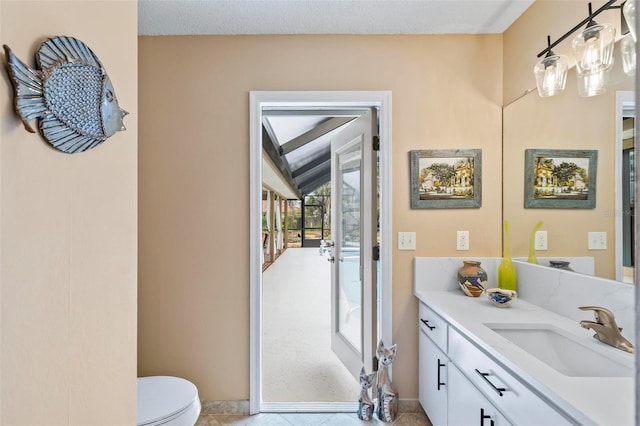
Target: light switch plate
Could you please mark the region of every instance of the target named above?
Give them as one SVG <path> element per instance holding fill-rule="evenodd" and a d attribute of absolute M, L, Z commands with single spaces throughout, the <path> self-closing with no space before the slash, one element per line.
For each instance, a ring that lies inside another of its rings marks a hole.
<path fill-rule="evenodd" d="M 534 239 L 534 249 L 537 250 L 546 250 L 548 249 L 547 240 L 547 232 L 546 230 L 544 231 L 536 231 L 536 233 Z"/>
<path fill-rule="evenodd" d="M 461 251 L 465 251 L 469 250 L 469 231 L 457 231 L 456 244 L 456 250 Z"/>
<path fill-rule="evenodd" d="M 416 250 L 416 232 L 398 232 L 398 250 Z"/>
<path fill-rule="evenodd" d="M 588 250 L 607 250 L 607 232 L 588 232 Z"/>

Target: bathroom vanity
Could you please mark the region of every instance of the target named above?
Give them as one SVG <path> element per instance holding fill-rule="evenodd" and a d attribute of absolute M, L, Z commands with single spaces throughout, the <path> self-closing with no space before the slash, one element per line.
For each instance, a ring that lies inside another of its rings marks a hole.
<path fill-rule="evenodd" d="M 419 302 L 419 400 L 434 425 L 457 425 L 462 424 L 499 425 L 634 424 L 634 355 L 593 340 L 593 332 L 580 327 L 579 319 L 593 319 L 593 313 L 578 310 L 578 306 L 595 304 L 593 298 L 612 310 L 622 327 L 625 337 L 634 337 L 632 329 L 627 330 L 629 311 L 626 306 L 633 298 L 625 300 L 627 288 L 621 288 L 618 295 L 603 297 L 598 283 L 583 283 L 587 276 L 529 264 L 517 264 L 522 295 L 511 307 L 497 308 L 484 295 L 477 298 L 465 296 L 457 285 L 455 271 L 462 264 L 459 258 L 415 258 L 414 293 Z M 499 259 L 484 258 L 483 266 L 489 274 L 489 285 L 494 287 Z M 571 293 L 572 280 L 580 281 L 581 295 L 560 303 L 547 301 L 563 296 L 563 291 Z M 536 286 L 533 290 L 547 295 L 525 298 L 531 291 L 530 285 Z M 561 290 L 563 278 L 567 287 Z"/>

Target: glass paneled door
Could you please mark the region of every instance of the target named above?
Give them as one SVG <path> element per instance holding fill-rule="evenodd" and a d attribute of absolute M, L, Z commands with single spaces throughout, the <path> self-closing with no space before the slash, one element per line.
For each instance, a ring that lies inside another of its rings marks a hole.
<path fill-rule="evenodd" d="M 332 189 L 332 254 L 329 259 L 332 263 L 332 349 L 351 373 L 357 378 L 362 367 L 372 372 L 376 340 L 376 270 L 377 262 L 374 258 L 374 249 L 377 245 L 377 157 L 372 145 L 373 136 L 377 136 L 377 122 L 373 108 L 351 123 L 332 139 Z"/>

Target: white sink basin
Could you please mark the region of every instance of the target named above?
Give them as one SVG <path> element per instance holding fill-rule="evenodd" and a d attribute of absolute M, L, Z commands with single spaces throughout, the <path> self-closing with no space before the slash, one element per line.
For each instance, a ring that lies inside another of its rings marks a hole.
<path fill-rule="evenodd" d="M 587 345 L 584 340 L 565 332 L 550 324 L 502 324 L 484 323 L 489 328 L 557 371 L 564 375 L 572 377 L 633 377 L 633 360 L 631 354 L 619 354 L 611 352 L 618 350 L 611 347 L 602 347 L 603 344 L 595 340 Z"/>

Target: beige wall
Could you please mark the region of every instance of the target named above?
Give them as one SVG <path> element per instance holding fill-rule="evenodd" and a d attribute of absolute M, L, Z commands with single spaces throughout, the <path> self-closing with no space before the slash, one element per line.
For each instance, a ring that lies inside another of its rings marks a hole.
<path fill-rule="evenodd" d="M 140 96 L 140 185 L 139 340 L 139 375 L 174 374 L 193 380 L 205 400 L 241 400 L 249 398 L 249 240 L 248 236 L 249 170 L 249 94 L 250 90 L 391 90 L 393 98 L 393 231 L 417 231 L 417 252 L 393 250 L 393 334 L 400 351 L 394 366 L 394 380 L 402 398 L 417 398 L 417 302 L 412 293 L 412 260 L 414 256 L 500 256 L 501 191 L 502 37 L 498 35 L 481 36 L 247 36 L 143 37 L 139 38 Z M 435 210 L 410 210 L 409 153 L 410 149 L 480 148 L 483 152 L 483 201 L 481 209 Z M 455 236 L 458 229 L 470 230 L 471 250 L 463 253 L 455 251 Z"/>
<path fill-rule="evenodd" d="M 2 72 L 0 94 L 2 112 L 0 146 L 0 216 L 1 384 L 0 424 L 89 424 L 122 425 L 135 423 L 136 379 L 137 163 L 137 8 L 135 1 L 4 1 L 0 2 L 0 37 L 24 62 L 33 66 L 35 50 L 48 36 L 73 35 L 88 44 L 103 62 L 116 90 L 121 106 L 132 113 L 124 120 L 128 130 L 117 134 L 90 152 L 68 155 L 53 149 L 38 135 L 27 133 L 12 108 L 13 92 L 6 73 Z"/>
<path fill-rule="evenodd" d="M 586 98 L 578 97 L 575 71 L 570 69 L 564 93 L 550 98 L 540 98 L 535 90 L 519 99 L 513 99 L 526 88 L 536 88 L 532 70 L 537 61 L 536 54 L 546 46 L 546 32 L 552 34 L 552 42 L 586 17 L 588 10 L 586 1 L 536 1 L 518 21 L 504 33 L 505 101 L 510 102 L 504 109 L 504 218 L 511 222 L 512 255 L 527 256 L 530 233 L 539 219 L 544 221 L 543 229 L 548 231 L 548 251 L 538 252 L 538 256 L 594 256 L 596 276 L 615 279 L 615 213 L 615 166 L 615 92 L 619 90 L 634 90 L 634 79 L 623 75 L 619 48 L 615 50 L 614 67 L 608 74 L 607 92 L 601 96 Z M 542 149 L 598 149 L 598 169 L 596 187 L 596 209 L 524 209 L 524 153 L 527 148 Z M 608 249 L 603 251 L 588 250 L 586 234 L 591 231 L 605 231 L 608 236 Z M 613 23 L 619 26 L 620 10 L 612 10 L 599 15 L 595 21 Z M 556 54 L 565 53 L 571 58 L 570 37 L 553 50 Z M 544 43 L 534 50 L 529 41 L 533 34 Z M 566 17 L 565 22 L 557 16 Z"/>

